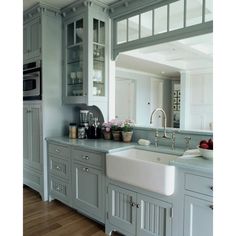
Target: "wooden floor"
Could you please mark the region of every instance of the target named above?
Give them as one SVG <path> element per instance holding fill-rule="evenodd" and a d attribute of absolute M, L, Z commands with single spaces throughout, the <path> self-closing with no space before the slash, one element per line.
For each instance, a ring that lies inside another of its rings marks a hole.
<path fill-rule="evenodd" d="M 81 215 L 77 212 L 61 203 L 59 201 L 45 202 L 42 201 L 40 195 L 36 192 L 27 187 L 24 187 L 23 194 L 23 224 L 24 236 L 105 236 L 104 227 L 97 223 Z"/>

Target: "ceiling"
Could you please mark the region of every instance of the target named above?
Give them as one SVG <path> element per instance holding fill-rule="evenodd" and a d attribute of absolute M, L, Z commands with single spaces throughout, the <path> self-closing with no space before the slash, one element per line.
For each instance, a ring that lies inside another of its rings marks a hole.
<path fill-rule="evenodd" d="M 60 9 L 68 5 L 73 2 L 75 2 L 75 0 L 23 0 L 23 10 L 27 10 L 28 9 L 34 5 L 39 2 L 41 2 L 56 8 Z M 119 0 L 99 0 L 99 1 L 108 5 L 109 5 Z"/>
<path fill-rule="evenodd" d="M 200 71 L 212 69 L 213 59 L 213 38 L 212 34 L 207 34 L 194 37 L 153 46 L 138 49 L 122 53 L 118 55 L 116 62 L 116 66 L 118 67 L 146 72 L 159 75 L 170 77 L 179 77 L 181 71 Z"/>

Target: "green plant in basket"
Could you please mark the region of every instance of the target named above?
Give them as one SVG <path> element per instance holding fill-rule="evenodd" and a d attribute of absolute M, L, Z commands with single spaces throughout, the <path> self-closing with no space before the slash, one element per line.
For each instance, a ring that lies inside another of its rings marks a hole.
<path fill-rule="evenodd" d="M 122 122 L 117 120 L 118 119 L 114 119 L 110 121 L 111 125 L 111 130 L 114 131 L 121 131 L 122 130 L 121 125 L 122 127 Z"/>
<path fill-rule="evenodd" d="M 125 132 L 132 132 L 134 127 L 134 122 L 132 120 L 128 119 L 124 121 L 122 125 L 122 131 Z"/>

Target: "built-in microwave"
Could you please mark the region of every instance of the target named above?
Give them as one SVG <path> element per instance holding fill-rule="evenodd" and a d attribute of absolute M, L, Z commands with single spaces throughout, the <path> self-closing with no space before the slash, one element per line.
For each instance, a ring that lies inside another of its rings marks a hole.
<path fill-rule="evenodd" d="M 40 61 L 36 61 L 34 62 L 33 62 L 26 64 L 23 65 L 23 100 L 41 100 L 42 98 L 42 90 L 41 71 L 41 63 Z"/>

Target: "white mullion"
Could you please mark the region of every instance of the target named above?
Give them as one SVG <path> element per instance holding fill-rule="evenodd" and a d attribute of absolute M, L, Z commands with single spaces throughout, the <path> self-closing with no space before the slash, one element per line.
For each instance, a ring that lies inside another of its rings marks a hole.
<path fill-rule="evenodd" d="M 152 37 L 154 34 L 154 19 L 155 21 L 154 16 L 154 10 L 156 9 L 153 9 L 152 12 Z"/>
<path fill-rule="evenodd" d="M 202 23 L 206 22 L 205 21 L 205 4 L 206 6 L 205 0 L 201 0 L 203 1 L 202 4 Z"/>
<path fill-rule="evenodd" d="M 129 37 L 128 33 L 129 29 L 128 26 L 129 28 L 128 18 L 126 18 L 126 27 L 127 25 L 126 34 L 127 32 L 126 38 L 126 42 L 130 42 L 128 41 Z"/>
<path fill-rule="evenodd" d="M 187 0 L 184 0 L 184 29 L 186 26 L 186 22 L 187 8 Z"/>
<path fill-rule="evenodd" d="M 169 32 L 170 18 L 170 4 L 168 4 L 167 7 L 167 32 Z"/>
<path fill-rule="evenodd" d="M 141 37 L 141 15 L 139 13 L 139 40 Z"/>

